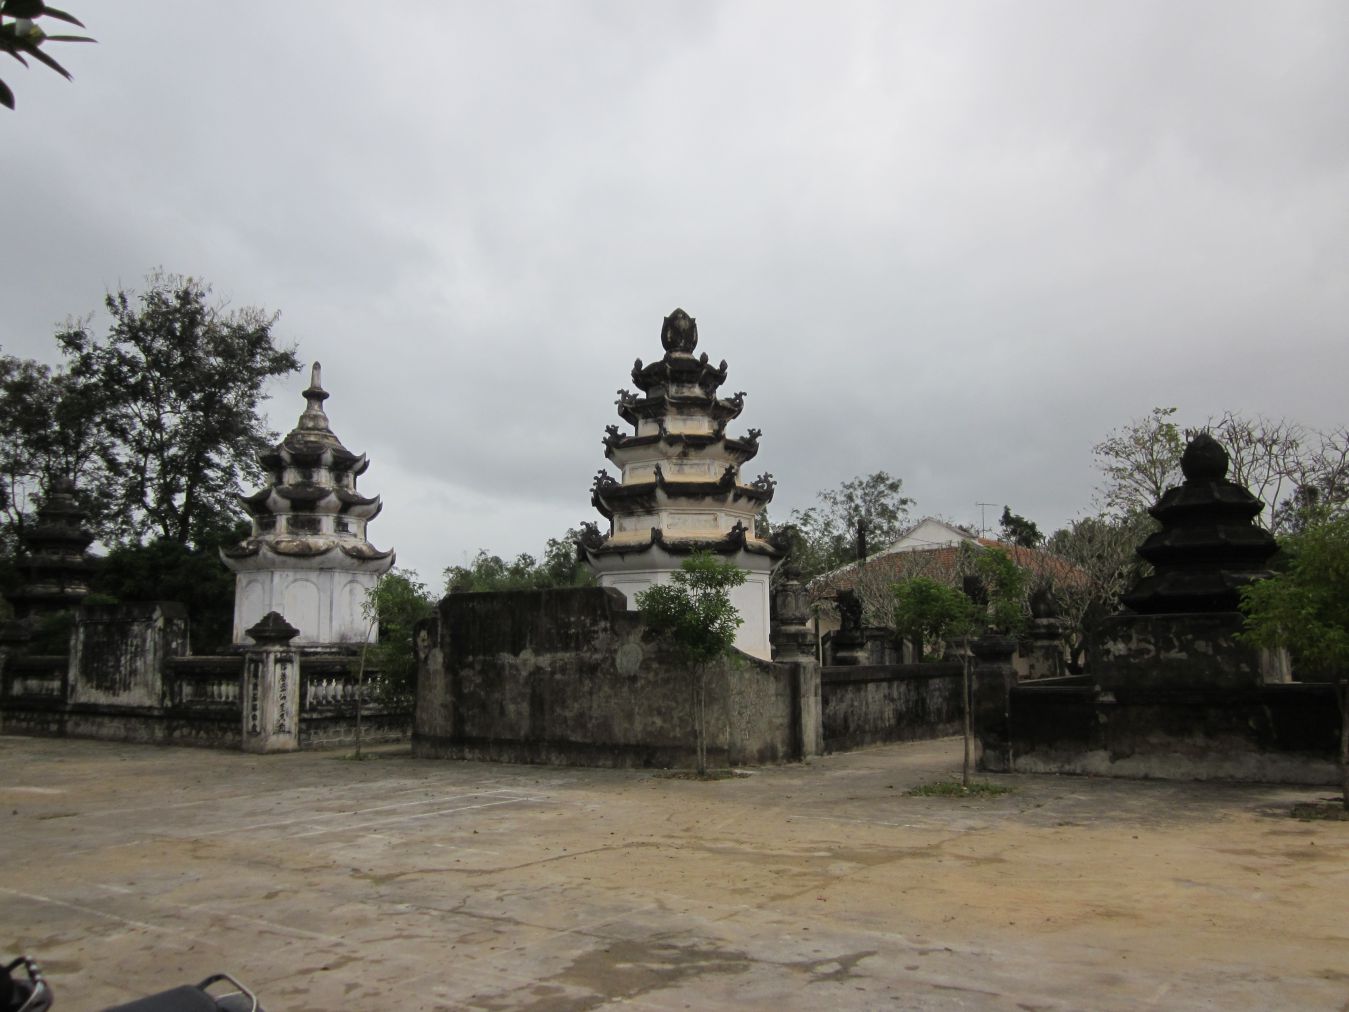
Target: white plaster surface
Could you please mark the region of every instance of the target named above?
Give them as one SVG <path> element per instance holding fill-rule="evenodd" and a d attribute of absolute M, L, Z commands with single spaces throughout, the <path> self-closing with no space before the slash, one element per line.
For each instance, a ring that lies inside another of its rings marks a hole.
<path fill-rule="evenodd" d="M 233 638 L 236 643 L 251 642 L 245 631 L 271 611 L 276 611 L 301 632 L 292 642 L 297 645 L 374 642 L 377 636 L 377 626 L 372 629 L 362 613 L 364 601 L 382 573 L 377 570 L 365 569 L 358 571 L 331 568 L 292 570 L 250 570 L 237 574 Z"/>

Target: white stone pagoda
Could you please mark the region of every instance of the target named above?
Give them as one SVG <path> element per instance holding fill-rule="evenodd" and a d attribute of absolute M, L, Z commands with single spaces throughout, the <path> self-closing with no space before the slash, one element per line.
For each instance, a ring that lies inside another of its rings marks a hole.
<path fill-rule="evenodd" d="M 301 646 L 336 646 L 374 640 L 377 630 L 362 614 L 367 593 L 394 562 L 394 552 L 375 549 L 366 538 L 366 527 L 381 511 L 380 497 L 367 498 L 357 493 L 356 480 L 368 467 L 367 457 L 349 452 L 331 430 L 322 404 L 329 395 L 321 386 L 321 365 L 315 362 L 309 386 L 303 393 L 307 406 L 295 428 L 276 447 L 260 454 L 259 460 L 271 479 L 268 487 L 241 499 L 253 522 L 252 536 L 221 553 L 223 561 L 236 575 L 233 639 L 237 645 L 251 642 L 246 632 L 270 612 L 278 612 L 300 632 L 293 642 Z"/>
<path fill-rule="evenodd" d="M 774 485 L 770 474 L 744 484 L 739 469 L 758 453 L 758 429 L 738 438 L 726 436 L 726 426 L 742 412 L 745 393 L 720 398 L 716 393 L 726 378 L 728 365 L 711 366 L 707 354 L 693 355 L 698 339 L 696 321 L 678 308 L 664 322 L 661 337 L 666 355 L 645 367 L 639 358 L 630 374 L 641 395 L 619 390 L 618 413 L 635 430 L 628 435 L 612 424 L 604 441 L 606 457 L 622 470 L 620 480 L 601 469 L 592 486 L 592 503 L 610 523 L 607 535 L 589 523 L 580 544 L 584 557 L 597 573 L 600 585 L 621 590 L 634 610 L 636 593 L 653 584 L 667 582 L 686 556 L 700 549 L 725 556 L 749 575 L 746 583 L 731 592 L 742 620 L 735 646 L 753 656 L 771 660 L 769 636 L 769 579 L 782 551 L 755 534 L 755 518 L 772 498 Z"/>

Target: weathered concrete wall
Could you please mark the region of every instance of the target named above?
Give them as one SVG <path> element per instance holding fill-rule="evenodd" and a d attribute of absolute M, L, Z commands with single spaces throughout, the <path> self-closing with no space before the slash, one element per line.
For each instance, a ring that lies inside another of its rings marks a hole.
<path fill-rule="evenodd" d="M 243 656 L 181 656 L 187 642 L 185 619 L 174 605 L 87 606 L 80 612 L 72 639 L 77 648 L 73 656 L 33 656 L 0 651 L 0 734 L 83 737 L 124 742 L 239 748 L 243 739 Z M 305 656 L 299 726 L 301 747 L 347 746 L 355 742 L 355 679 L 347 656 Z M 407 740 L 411 730 L 412 700 L 391 705 L 369 703 L 362 717 L 362 740 L 371 743 Z M 372 682 L 379 676 L 371 670 L 367 675 Z"/>
<path fill-rule="evenodd" d="M 825 751 L 834 752 L 878 743 L 928 739 L 961 733 L 963 721 L 961 701 L 962 676 L 960 663 L 935 662 L 918 664 L 896 665 L 835 666 L 823 668 L 821 692 Z"/>
<path fill-rule="evenodd" d="M 176 603 L 158 602 L 141 604 L 87 605 L 80 607 L 73 637 L 70 661 L 70 702 L 76 704 L 113 705 L 125 707 L 159 707 L 162 702 L 164 668 L 168 658 L 188 654 L 188 621 L 185 607 Z"/>
<path fill-rule="evenodd" d="M 1203 779 L 1315 784 L 1338 784 L 1336 760 L 1340 720 L 1333 684 L 1268 684 L 1238 690 L 1208 686 L 1136 688 L 1124 695 L 1065 678 L 1058 683 L 1013 686 L 1009 696 L 1010 742 L 987 743 L 980 761 L 983 768 L 1001 771 L 1011 770 L 1033 773 L 1065 773 L 1172 779 Z"/>
<path fill-rule="evenodd" d="M 413 747 L 419 756 L 626 767 L 692 766 L 695 750 L 693 675 L 679 664 L 667 642 L 647 629 L 618 592 L 597 587 L 548 591 L 451 595 L 441 602 L 438 617 L 419 628 L 419 670 Z M 706 676 L 707 761 L 718 766 L 784 761 L 808 754 L 819 733 L 809 726 L 813 702 L 799 697 L 813 685 L 813 665 L 776 664 L 741 655 L 710 668 Z"/>

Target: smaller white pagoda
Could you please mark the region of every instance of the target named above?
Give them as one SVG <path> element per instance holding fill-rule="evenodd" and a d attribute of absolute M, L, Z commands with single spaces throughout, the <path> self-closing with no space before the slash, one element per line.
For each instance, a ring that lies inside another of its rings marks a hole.
<path fill-rule="evenodd" d="M 296 426 L 278 445 L 258 456 L 271 481 L 266 488 L 240 499 L 252 519 L 252 536 L 221 553 L 224 564 L 237 575 L 232 639 L 237 645 L 252 642 L 245 631 L 274 611 L 300 631 L 293 641 L 296 645 L 335 646 L 374 640 L 378 630 L 363 616 L 363 606 L 370 589 L 394 564 L 394 552 L 375 549 L 366 538 L 366 527 L 381 511 L 380 497 L 364 497 L 356 491 L 357 478 L 369 467 L 367 457 L 349 452 L 332 432 L 322 403 L 330 396 L 321 386 L 321 365 L 314 362 L 309 387 L 302 392 L 307 405 Z"/>
<path fill-rule="evenodd" d="M 744 437 L 727 437 L 727 425 L 743 411 L 744 392 L 721 398 L 716 391 L 727 378 L 727 364 L 711 365 L 706 354 L 694 357 L 698 339 L 696 320 L 679 308 L 664 320 L 661 336 L 665 356 L 645 366 L 639 358 L 630 373 L 641 395 L 619 390 L 618 413 L 634 430 L 623 434 L 617 425 L 607 427 L 605 456 L 622 470 L 620 480 L 601 470 L 592 485 L 592 503 L 610 524 L 608 533 L 589 523 L 579 546 L 602 586 L 623 590 L 630 608 L 636 609 L 635 594 L 650 585 L 666 582 L 690 553 L 703 550 L 719 553 L 747 573 L 746 583 L 732 590 L 731 598 L 742 619 L 734 645 L 753 656 L 771 660 L 769 633 L 769 575 L 781 559 L 781 549 L 756 535 L 755 519 L 773 497 L 774 483 L 770 474 L 744 483 L 739 469 L 757 454 L 760 431 L 752 428 Z"/>

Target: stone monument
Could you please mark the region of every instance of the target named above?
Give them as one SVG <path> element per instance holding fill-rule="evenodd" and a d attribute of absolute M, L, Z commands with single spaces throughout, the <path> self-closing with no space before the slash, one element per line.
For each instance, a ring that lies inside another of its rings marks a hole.
<path fill-rule="evenodd" d="M 22 535 L 22 554 L 15 564 L 23 583 L 7 597 L 13 607 L 15 620 L 38 620 L 47 615 L 76 608 L 89 592 L 89 582 L 93 561 L 86 552 L 94 537 L 84 526 L 85 514 L 78 503 L 74 483 L 67 479 L 57 479 L 52 482 L 37 511 L 35 521 Z"/>
<path fill-rule="evenodd" d="M 752 428 L 744 437 L 728 437 L 725 429 L 743 410 L 745 393 L 722 398 L 716 393 L 727 377 L 727 364 L 711 365 L 706 354 L 695 357 L 698 335 L 696 321 L 679 308 L 664 320 L 661 336 L 665 356 L 645 366 L 639 358 L 630 373 L 641 394 L 619 390 L 618 415 L 634 429 L 628 434 L 611 424 L 604 440 L 606 457 L 622 470 L 618 480 L 602 469 L 592 484 L 592 503 L 610 524 L 606 534 L 590 523 L 579 545 L 583 556 L 597 573 L 600 585 L 624 592 L 630 609 L 636 609 L 635 595 L 644 588 L 666 581 L 692 551 L 707 550 L 723 556 L 748 573 L 747 582 L 730 593 L 742 620 L 734 645 L 753 656 L 770 660 L 769 577 L 783 551 L 755 533 L 755 519 L 772 498 L 775 485 L 770 474 L 743 483 L 739 469 L 757 454 L 760 431 Z"/>
<path fill-rule="evenodd" d="M 1245 646 L 1234 639 L 1244 623 L 1238 608 L 1241 587 L 1270 574 L 1265 565 L 1278 548 L 1272 535 L 1254 522 L 1264 507 L 1259 499 L 1227 478 L 1228 454 L 1206 431 L 1191 439 L 1182 457 L 1183 484 L 1169 489 L 1149 511 L 1162 526 L 1138 548 L 1138 554 L 1154 566 L 1154 572 L 1142 578 L 1121 599 L 1128 610 L 1104 621 L 1100 637 L 1099 681 L 1103 688 L 1179 685 L 1243 686 L 1286 680 L 1288 667 L 1282 656 Z"/>
<path fill-rule="evenodd" d="M 241 499 L 254 525 L 251 537 L 221 552 L 225 565 L 237 574 L 233 642 L 242 645 L 249 643 L 249 630 L 275 611 L 297 630 L 295 646 L 334 646 L 374 640 L 377 631 L 362 613 L 367 593 L 394 562 L 394 552 L 377 550 L 366 538 L 367 526 L 381 511 L 380 497 L 364 497 L 357 490 L 357 479 L 368 467 L 367 457 L 347 450 L 331 430 L 323 405 L 329 394 L 322 388 L 320 363 L 312 366 L 310 386 L 303 392 L 307 405 L 295 428 L 277 446 L 260 454 L 259 460 L 271 479 L 266 488 Z"/>

